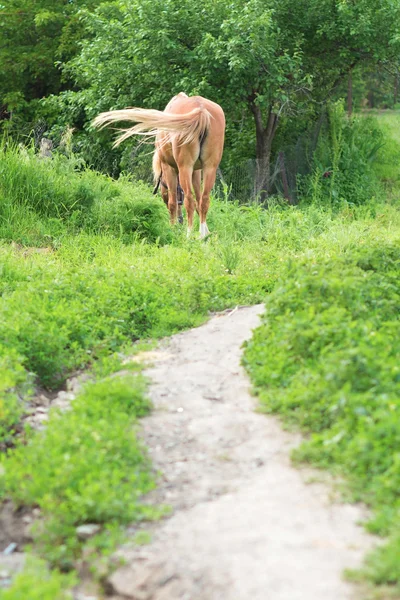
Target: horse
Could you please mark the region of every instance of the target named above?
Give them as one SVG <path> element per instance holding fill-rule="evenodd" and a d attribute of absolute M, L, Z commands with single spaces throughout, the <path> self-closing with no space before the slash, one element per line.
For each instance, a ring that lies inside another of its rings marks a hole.
<path fill-rule="evenodd" d="M 177 193 L 179 181 L 184 193 L 184 204 L 186 210 L 189 234 L 192 230 L 195 205 L 192 188 L 195 190 L 196 206 L 200 219 L 200 237 L 204 238 L 209 232 L 206 219 L 210 203 L 210 194 L 215 182 L 217 169 L 222 158 L 225 130 L 225 117 L 222 108 L 212 101 L 200 96 L 188 96 L 182 92 L 172 98 L 163 112 L 151 109 L 131 108 L 101 113 L 93 121 L 94 127 L 103 127 L 119 121 L 131 121 L 138 124 L 125 130 L 115 143 L 114 147 L 135 134 L 155 137 L 155 154 L 153 158 L 153 170 L 156 181 L 164 177 L 168 195 L 168 206 L 172 225 L 176 222 L 178 212 Z M 200 184 L 201 170 L 203 174 L 203 191 Z"/>

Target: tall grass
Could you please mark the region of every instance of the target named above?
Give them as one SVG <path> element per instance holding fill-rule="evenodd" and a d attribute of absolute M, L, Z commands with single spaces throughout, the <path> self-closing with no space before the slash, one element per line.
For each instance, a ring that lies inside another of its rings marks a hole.
<path fill-rule="evenodd" d="M 162 202 L 152 196 L 148 186 L 138 184 L 133 186 L 124 178 L 116 181 L 85 168 L 78 162 L 59 154 L 52 159 L 41 159 L 30 150 L 5 145 L 0 146 L 0 237 L 29 245 L 41 245 L 50 242 L 63 232 L 72 233 L 83 230 L 98 234 L 105 233 L 122 239 L 128 243 L 140 238 L 152 242 L 166 243 L 171 240 L 171 232 L 168 226 L 168 214 Z"/>
<path fill-rule="evenodd" d="M 312 171 L 311 175 L 299 179 L 299 188 L 301 199 L 314 203 L 320 203 L 333 206 L 341 205 L 345 202 L 350 205 L 368 204 L 372 200 L 384 196 L 384 189 L 379 172 L 374 165 L 382 163 L 382 153 L 387 141 L 378 123 L 375 118 L 357 115 L 349 119 L 345 119 L 343 103 L 341 101 L 329 106 L 326 125 L 322 129 L 317 146 L 311 158 Z"/>
<path fill-rule="evenodd" d="M 386 189 L 390 193 L 390 198 L 398 200 L 400 196 L 400 111 L 391 111 L 383 111 L 375 115 L 376 121 L 383 135 L 384 143 L 380 149 L 378 155 L 378 160 L 374 162 L 373 167 L 375 172 L 379 178 L 384 184 Z"/>

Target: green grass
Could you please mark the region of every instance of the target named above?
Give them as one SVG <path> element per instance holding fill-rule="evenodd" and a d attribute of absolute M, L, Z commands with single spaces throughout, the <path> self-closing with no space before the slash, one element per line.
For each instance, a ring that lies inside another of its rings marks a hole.
<path fill-rule="evenodd" d="M 279 413 L 284 420 L 311 435 L 293 454 L 296 460 L 331 469 L 345 476 L 355 500 L 363 500 L 374 509 L 374 516 L 369 525 L 369 530 L 389 537 L 389 543 L 375 552 L 367 561 L 366 575 L 377 583 L 399 584 L 400 514 L 399 486 L 400 482 L 400 430 L 398 413 L 400 409 L 399 320 L 400 294 L 400 222 L 398 214 L 392 221 L 390 231 L 376 227 L 364 233 L 361 243 L 354 246 L 349 238 L 343 253 L 338 253 L 332 246 L 330 253 L 323 256 L 314 250 L 300 260 L 288 263 L 280 281 L 267 300 L 264 322 L 247 346 L 244 359 L 264 411 L 270 413 Z"/>
<path fill-rule="evenodd" d="M 17 506 L 40 506 L 44 521 L 34 533 L 35 542 L 42 556 L 63 569 L 72 568 L 83 547 L 75 532 L 76 526 L 84 523 L 121 524 L 149 518 L 157 512 L 151 507 L 145 507 L 139 499 L 154 486 L 149 463 L 135 433 L 135 420 L 148 412 L 149 404 L 144 395 L 144 382 L 139 375 L 107 377 L 95 383 L 87 384 L 84 390 L 72 404 L 72 409 L 65 413 L 53 412 L 44 432 L 30 434 L 3 458 L 2 495 L 12 498 Z"/>
<path fill-rule="evenodd" d="M 72 600 L 73 596 L 71 591 L 69 591 L 76 582 L 76 577 L 72 574 L 66 575 L 61 573 L 57 570 L 50 571 L 45 562 L 37 559 L 29 561 L 23 572 L 17 575 L 10 589 L 0 589 L 0 600 Z"/>
<path fill-rule="evenodd" d="M 115 182 L 62 157 L 42 162 L 29 152 L 3 148 L 0 152 L 0 346 L 0 443 L 14 446 L 1 458 L 0 497 L 12 498 L 18 506 L 40 506 L 42 517 L 34 532 L 33 552 L 56 568 L 50 573 L 44 563 L 36 563 L 19 577 L 10 590 L 0 592 L 0 599 L 21 600 L 31 587 L 38 598 L 64 600 L 69 583 L 56 569 L 73 570 L 80 557 L 113 551 L 125 523 L 159 516 L 161 510 L 143 503 L 143 497 L 154 485 L 150 462 L 136 436 L 139 418 L 149 409 L 143 381 L 137 372 L 121 378 L 113 375 L 121 369 L 120 354 L 135 341 L 156 339 L 199 324 L 213 311 L 267 300 L 267 318 L 247 349 L 246 360 L 266 411 L 280 412 L 285 419 L 314 434 L 296 457 L 348 473 L 354 494 L 370 503 L 377 513 L 372 529 L 391 534 L 391 542 L 377 552 L 367 563 L 368 577 L 377 582 L 398 582 L 398 554 L 397 515 L 397 454 L 387 449 L 397 447 L 396 400 L 398 396 L 396 363 L 398 303 L 397 277 L 400 216 L 397 207 L 372 200 L 356 207 L 351 199 L 296 207 L 274 204 L 267 210 L 214 200 L 208 218 L 212 235 L 204 242 L 186 237 L 185 228 L 170 228 L 165 205 L 144 186 L 131 186 L 126 179 Z M 53 413 L 44 432 L 15 433 L 35 384 L 57 390 L 71 373 L 88 368 L 94 377 L 65 414 Z M 103 531 L 85 544 L 77 538 L 76 526 L 90 522 L 100 523 Z M 395 198 L 395 181 L 390 187 Z"/>
<path fill-rule="evenodd" d="M 276 207 L 267 212 L 246 210 L 223 203 L 214 203 L 214 219 L 221 229 L 205 243 L 177 235 L 174 244 L 161 247 L 137 242 L 129 246 L 112 236 L 83 233 L 64 236 L 58 248 L 47 254 L 27 253 L 5 244 L 0 249 L 4 265 L 3 294 L 0 300 L 0 320 L 5 348 L 14 359 L 13 368 L 19 370 L 23 381 L 15 386 L 10 398 L 33 378 L 50 387 L 60 385 L 70 372 L 86 366 L 95 370 L 98 382 L 89 386 L 77 400 L 69 413 L 52 416 L 45 432 L 28 435 L 3 459 L 2 496 L 12 498 L 19 505 L 41 506 L 45 525 L 35 531 L 35 552 L 62 569 L 72 568 L 84 549 L 75 534 L 76 525 L 87 522 L 99 522 L 106 528 L 159 514 L 154 509 L 144 508 L 139 497 L 153 486 L 148 463 L 132 429 L 135 419 L 142 414 L 142 382 L 135 376 L 128 381 L 109 379 L 110 374 L 120 368 L 116 355 L 126 345 L 137 339 L 149 339 L 173 333 L 201 322 L 211 310 L 262 301 L 286 277 L 288 263 L 294 271 L 303 262 L 344 259 L 367 240 L 380 238 L 391 222 L 394 237 L 399 219 L 396 209 L 390 207 L 354 208 L 331 213 L 312 207 L 303 210 Z M 239 223 L 236 230 L 222 229 L 223 219 Z M 104 541 L 102 534 L 93 544 L 99 551 Z M 244 227 L 247 236 L 239 238 Z"/>
<path fill-rule="evenodd" d="M 377 175 L 385 184 L 390 194 L 394 199 L 398 200 L 400 187 L 400 111 L 390 110 L 376 112 L 374 111 L 368 111 L 375 115 L 378 124 L 384 136 L 384 143 L 378 154 L 378 160 L 374 163 L 373 168 Z"/>
<path fill-rule="evenodd" d="M 164 225 L 173 242 L 163 246 L 149 243 L 132 235 L 128 244 L 124 233 L 93 232 L 89 225 L 75 231 L 68 219 L 58 219 L 52 237 L 43 231 L 50 231 L 54 220 L 32 213 L 44 228 L 40 233 L 30 228 L 22 237 L 30 240 L 28 245 L 21 245 L 21 223 L 25 226 L 27 221 L 17 219 L 14 227 L 17 231 L 18 244 L 3 243 L 0 247 L 0 364 L 3 386 L 0 390 L 0 441 L 7 441 L 12 435 L 24 407 L 17 397 L 26 397 L 34 381 L 51 389 L 59 387 L 71 372 L 91 365 L 100 358 L 135 340 L 161 337 L 200 323 L 208 313 L 239 304 L 251 304 L 261 301 L 272 288 L 279 274 L 281 263 L 289 253 L 300 251 L 310 240 L 328 230 L 334 221 L 343 224 L 364 215 L 346 210 L 337 215 L 310 207 L 304 210 L 275 206 L 267 212 L 259 207 L 241 207 L 235 203 L 215 202 L 210 217 L 210 226 L 215 232 L 205 244 L 195 238 L 187 240 L 184 229 Z M 163 203 L 158 199 L 159 208 L 166 213 Z M 29 246 L 33 242 L 42 248 Z"/>
<path fill-rule="evenodd" d="M 72 234 L 82 231 L 116 237 L 126 242 L 145 240 L 162 244 L 171 241 L 173 234 L 168 226 L 168 215 L 163 203 L 154 197 L 146 185 L 137 184 L 133 187 L 125 177 L 116 181 L 85 168 L 76 160 L 57 155 L 51 160 L 41 160 L 31 151 L 4 144 L 0 146 L 0 238 L 31 246 L 56 245 L 65 234 Z"/>

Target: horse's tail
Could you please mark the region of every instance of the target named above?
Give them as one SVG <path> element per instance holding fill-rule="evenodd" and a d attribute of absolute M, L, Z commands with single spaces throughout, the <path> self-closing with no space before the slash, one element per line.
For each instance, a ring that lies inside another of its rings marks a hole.
<path fill-rule="evenodd" d="M 154 136 L 161 131 L 170 132 L 178 136 L 180 145 L 192 142 L 195 139 L 201 138 L 208 129 L 212 117 L 208 110 L 203 107 L 198 107 L 187 113 L 181 114 L 176 114 L 150 109 L 133 108 L 106 112 L 100 114 L 94 119 L 93 124 L 96 127 L 103 127 L 119 121 L 132 121 L 138 123 L 132 127 L 124 130 L 123 134 L 119 136 L 114 145 L 117 146 L 128 138 L 134 135 Z"/>
<path fill-rule="evenodd" d="M 153 194 L 155 195 L 158 191 L 160 185 L 162 174 L 161 160 L 159 154 L 157 150 L 154 151 L 152 162 L 152 166 L 154 181 L 154 185 Z"/>
<path fill-rule="evenodd" d="M 156 183 L 160 177 L 162 172 L 161 161 L 159 154 L 157 150 L 154 151 L 152 162 L 152 167 L 154 178 L 154 182 Z"/>

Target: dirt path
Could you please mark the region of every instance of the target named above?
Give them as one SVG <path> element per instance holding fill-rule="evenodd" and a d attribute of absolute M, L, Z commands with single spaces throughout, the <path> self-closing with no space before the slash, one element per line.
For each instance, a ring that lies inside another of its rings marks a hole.
<path fill-rule="evenodd" d="M 144 438 L 156 467 L 163 473 L 155 499 L 174 508 L 172 516 L 154 525 L 151 544 L 140 547 L 125 547 L 119 553 L 128 562 L 108 580 L 113 596 L 140 600 L 346 600 L 354 597 L 354 589 L 340 577 L 344 568 L 357 566 L 373 541 L 355 523 L 362 517 L 361 508 L 332 502 L 330 488 L 320 483 L 306 484 L 307 474 L 290 466 L 289 450 L 299 442 L 299 437 L 282 431 L 277 420 L 255 413 L 256 400 L 249 395 L 249 383 L 240 365 L 241 346 L 257 325 L 262 306 L 241 309 L 211 319 L 206 325 L 173 337 L 156 352 L 149 354 L 154 366 L 145 371 L 152 381 L 150 392 L 156 410 L 144 422 Z"/>

